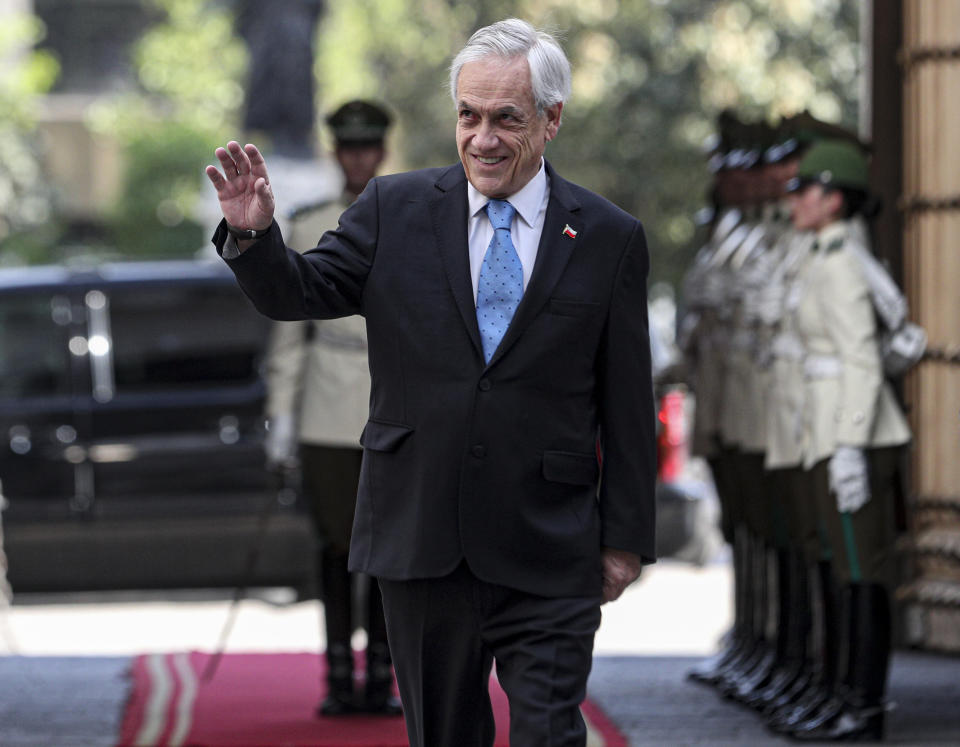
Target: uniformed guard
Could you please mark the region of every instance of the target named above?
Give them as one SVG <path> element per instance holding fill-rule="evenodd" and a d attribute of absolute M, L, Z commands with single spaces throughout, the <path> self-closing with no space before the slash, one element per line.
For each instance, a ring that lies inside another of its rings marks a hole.
<path fill-rule="evenodd" d="M 354 694 L 354 659 L 350 640 L 358 621 L 354 620 L 351 588 L 365 584 L 352 584 L 347 562 L 362 454 L 358 439 L 367 419 L 370 391 L 365 322 L 360 316 L 339 319 L 276 323 L 270 343 L 267 361 L 268 460 L 277 465 L 299 458 L 303 492 L 309 506 L 318 541 L 317 560 L 326 629 L 327 695 L 318 708 L 319 715 L 332 716 L 358 711 L 400 714 L 399 700 L 392 694 L 393 677 L 378 585 L 367 582 L 367 620 L 366 681 L 362 697 Z M 312 248 L 325 231 L 336 228 L 340 214 L 358 197 L 385 159 L 385 137 L 392 118 L 381 105 L 357 99 L 341 106 L 326 118 L 335 140 L 335 155 L 345 179 L 341 199 L 302 207 L 290 216 L 289 245 L 302 251 Z"/>
<path fill-rule="evenodd" d="M 737 301 L 730 338 L 729 365 L 737 372 L 729 376 L 724 398 L 727 414 L 725 432 L 736 449 L 736 461 L 750 556 L 755 641 L 752 656 L 744 660 L 730 676 L 726 693 L 748 704 L 768 685 L 782 659 L 785 645 L 787 572 L 784 556 L 783 519 L 780 515 L 775 486 L 765 468 L 767 391 L 770 336 L 761 316 L 761 302 L 782 256 L 781 242 L 787 223 L 780 205 L 782 185 L 772 177 L 770 163 L 765 157 L 776 134 L 764 121 L 752 127 L 749 177 L 753 199 L 753 228 L 741 247 L 730 259 Z"/>
<path fill-rule="evenodd" d="M 830 563 L 831 572 L 844 593 L 839 616 L 847 658 L 837 662 L 835 686 L 807 718 L 785 728 L 793 737 L 812 740 L 882 739 L 885 689 L 891 641 L 890 588 L 894 581 L 895 479 L 899 448 L 910 440 L 910 431 L 883 372 L 875 307 L 859 253 L 870 251 L 863 245 L 864 231 L 853 222 L 868 202 L 868 166 L 864 151 L 848 141 L 827 140 L 814 144 L 799 163 L 797 178 L 790 185 L 794 228 L 815 232 L 816 238 L 798 281 L 800 290 L 791 312 L 805 350 L 802 434 L 801 443 L 806 492 L 812 502 L 822 542 L 821 559 Z"/>
<path fill-rule="evenodd" d="M 726 372 L 726 335 L 724 327 L 725 307 L 729 296 L 723 267 L 726 258 L 740 245 L 749 229 L 744 220 L 744 199 L 743 184 L 737 171 L 740 161 L 740 153 L 736 145 L 741 124 L 729 111 L 719 116 L 717 144 L 709 159 L 709 167 L 715 178 L 712 192 L 713 216 L 707 241 L 697 254 L 683 281 L 684 316 L 681 321 L 678 343 L 685 356 L 688 384 L 695 396 L 691 454 L 705 459 L 709 464 L 721 506 L 721 527 L 724 538 L 734 549 L 734 622 L 719 653 L 690 670 L 689 677 L 703 682 L 716 683 L 729 666 L 743 654 L 751 639 L 747 629 L 748 591 L 742 549 L 736 538 L 740 522 L 739 505 L 720 440 L 720 408 Z"/>
<path fill-rule="evenodd" d="M 720 396 L 718 437 L 721 444 L 722 473 L 735 507 L 734 551 L 744 592 L 741 600 L 744 642 L 740 654 L 723 669 L 716 680 L 721 692 L 734 695 L 766 656 L 766 574 L 763 560 L 764 550 L 760 532 L 762 501 L 761 475 L 762 457 L 757 460 L 751 444 L 755 425 L 756 403 L 751 383 L 755 369 L 752 360 L 753 337 L 744 313 L 745 278 L 754 262 L 765 253 L 765 230 L 762 220 L 762 185 L 758 170 L 759 156 L 755 126 L 743 124 L 739 129 L 739 144 L 731 155 L 731 165 L 739 185 L 743 218 L 740 240 L 726 253 L 717 257 L 717 272 L 725 279 L 726 295 L 721 314 L 726 374 Z"/>
<path fill-rule="evenodd" d="M 809 676 L 807 640 L 811 626 L 806 564 L 800 549 L 805 536 L 798 509 L 804 497 L 798 492 L 801 456 L 798 429 L 803 387 L 802 370 L 803 348 L 796 334 L 787 324 L 789 317 L 785 312 L 797 274 L 812 240 L 811 233 L 792 230 L 785 186 L 794 175 L 804 147 L 794 136 L 792 119 L 781 123 L 773 143 L 764 154 L 765 174 L 770 184 L 769 219 L 772 223 L 770 261 L 762 286 L 748 297 L 757 326 L 758 349 L 763 375 L 761 382 L 764 418 L 761 428 L 765 453 L 764 469 L 767 477 L 770 539 L 776 555 L 777 635 L 774 663 L 766 678 L 742 699 L 761 711 L 789 701 L 791 695 L 801 690 Z"/>

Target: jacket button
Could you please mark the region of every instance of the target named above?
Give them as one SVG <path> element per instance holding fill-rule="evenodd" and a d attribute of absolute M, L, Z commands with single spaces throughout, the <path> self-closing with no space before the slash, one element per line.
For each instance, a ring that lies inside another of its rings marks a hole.
<path fill-rule="evenodd" d="M 492 387 L 492 382 L 488 379 L 484 378 L 479 381 L 479 389 L 484 392 L 489 391 Z"/>
<path fill-rule="evenodd" d="M 474 457 L 479 458 L 485 457 L 486 453 L 486 447 L 480 444 L 478 444 L 473 446 L 471 450 Z"/>

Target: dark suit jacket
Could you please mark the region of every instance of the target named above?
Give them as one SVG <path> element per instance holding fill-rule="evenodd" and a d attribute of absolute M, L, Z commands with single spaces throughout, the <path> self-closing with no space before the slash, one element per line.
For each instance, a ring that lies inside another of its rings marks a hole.
<path fill-rule="evenodd" d="M 337 230 L 324 235 L 316 248 L 302 255 L 285 247 L 278 227 L 229 263 L 243 289 L 262 313 L 275 319 L 327 318 L 358 313 L 366 317 L 372 382 L 370 417 L 361 437 L 364 453 L 350 557 L 351 569 L 390 579 L 435 577 L 451 572 L 464 557 L 478 578 L 544 596 L 599 596 L 601 586 L 600 546 L 632 551 L 651 563 L 654 558 L 655 437 L 645 282 L 650 264 L 641 223 L 602 198 L 559 177 L 548 164 L 550 198 L 532 278 L 501 345 L 487 366 L 483 361 L 468 260 L 466 179 L 459 165 L 378 177 L 343 215 Z M 213 240 L 220 249 L 227 235 L 222 223 Z M 602 475 L 596 452 L 598 435 L 602 449 Z"/>

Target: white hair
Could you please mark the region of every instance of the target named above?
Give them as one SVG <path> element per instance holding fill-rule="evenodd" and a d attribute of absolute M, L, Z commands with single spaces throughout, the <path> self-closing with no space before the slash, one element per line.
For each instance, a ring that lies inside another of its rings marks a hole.
<path fill-rule="evenodd" d="M 558 103 L 565 103 L 571 92 L 571 74 L 569 61 L 556 39 L 549 33 L 535 29 L 532 25 L 521 19 L 511 18 L 477 30 L 454 59 L 450 68 L 450 90 L 454 103 L 458 103 L 457 92 L 459 72 L 464 64 L 494 55 L 507 59 L 519 56 L 525 57 L 529 65 L 533 95 L 538 115 L 542 115 L 546 109 Z"/>

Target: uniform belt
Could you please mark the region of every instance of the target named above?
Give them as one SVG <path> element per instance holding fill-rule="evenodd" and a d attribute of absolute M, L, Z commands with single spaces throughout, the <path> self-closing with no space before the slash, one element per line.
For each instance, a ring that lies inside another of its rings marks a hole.
<path fill-rule="evenodd" d="M 771 345 L 771 351 L 774 358 L 794 361 L 798 361 L 803 359 L 805 352 L 804 346 L 800 340 L 796 335 L 781 333 L 774 338 Z"/>
<path fill-rule="evenodd" d="M 728 348 L 729 344 L 729 331 L 727 327 L 722 326 L 717 329 L 713 330 L 710 336 L 710 343 L 712 348 L 722 350 Z"/>
<path fill-rule="evenodd" d="M 753 348 L 754 339 L 754 335 L 750 332 L 746 330 L 736 330 L 729 338 L 729 343 L 730 349 L 738 351 L 745 351 Z"/>
<path fill-rule="evenodd" d="M 837 356 L 821 355 L 808 355 L 804 361 L 804 374 L 806 379 L 816 379 L 837 378 L 842 374 L 843 368 L 841 360 Z"/>

